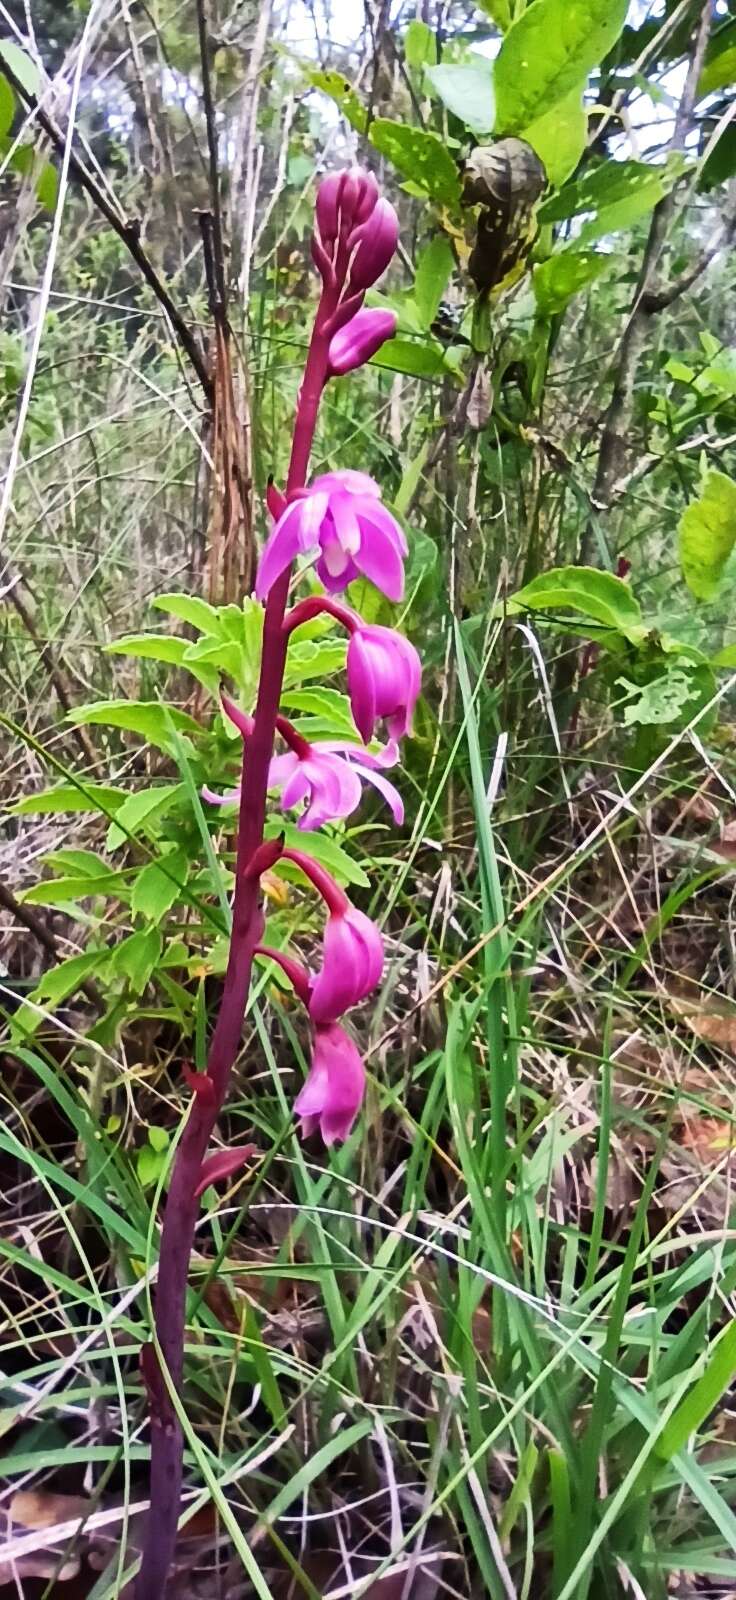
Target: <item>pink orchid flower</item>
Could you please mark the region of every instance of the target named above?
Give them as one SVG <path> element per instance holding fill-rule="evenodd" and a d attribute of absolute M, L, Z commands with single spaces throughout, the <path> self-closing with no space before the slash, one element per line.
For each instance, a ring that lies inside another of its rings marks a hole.
<path fill-rule="evenodd" d="M 396 331 L 397 317 L 392 311 L 366 308 L 359 311 L 340 329 L 333 335 L 329 348 L 329 371 L 331 376 L 342 376 L 354 370 L 371 359 L 388 339 L 392 338 Z"/>
<path fill-rule="evenodd" d="M 365 1092 L 365 1068 L 357 1047 L 342 1027 L 335 1023 L 315 1027 L 312 1062 L 308 1076 L 295 1102 L 295 1111 L 301 1120 L 301 1131 L 304 1138 L 319 1129 L 326 1146 L 347 1139 L 360 1109 Z"/>
<path fill-rule="evenodd" d="M 364 999 L 376 988 L 382 977 L 384 958 L 383 940 L 379 929 L 372 920 L 344 897 L 344 908 L 332 911 L 325 926 L 322 966 L 312 985 L 309 1006 L 310 1017 L 317 1024 L 333 1023 L 348 1010 Z"/>
<path fill-rule="evenodd" d="M 281 788 L 282 805 L 288 809 L 305 800 L 309 803 L 297 822 L 300 829 L 311 831 L 325 824 L 346 818 L 356 810 L 361 800 L 363 782 L 368 782 L 380 792 L 389 805 L 397 826 L 403 822 L 404 810 L 402 799 L 395 787 L 378 769 L 396 764 L 399 748 L 394 744 L 387 745 L 379 755 L 344 742 L 336 742 L 305 746 L 304 753 L 292 750 L 272 760 L 269 775 L 269 787 Z"/>
<path fill-rule="evenodd" d="M 413 713 L 421 687 L 421 664 L 416 648 L 403 636 L 385 626 L 359 624 L 351 634 L 347 656 L 348 690 L 355 724 L 366 744 L 372 739 L 377 719 L 385 719 L 391 740 L 411 733 Z"/>
<path fill-rule="evenodd" d="M 380 488 L 369 475 L 348 469 L 318 476 L 311 487 L 289 501 L 273 527 L 261 557 L 255 587 L 256 598 L 264 599 L 275 582 L 300 554 L 318 552 L 316 571 L 326 590 L 337 593 L 361 576 L 366 577 L 393 601 L 402 600 L 404 589 L 403 561 L 408 552 L 405 536 L 398 523 L 381 503 Z"/>

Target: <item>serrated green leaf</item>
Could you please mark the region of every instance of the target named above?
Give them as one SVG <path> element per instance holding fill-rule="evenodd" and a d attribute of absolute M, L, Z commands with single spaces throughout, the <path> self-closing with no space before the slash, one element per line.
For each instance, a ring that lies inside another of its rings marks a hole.
<path fill-rule="evenodd" d="M 202 732 L 201 727 L 192 717 L 176 708 L 166 708 L 158 701 L 145 702 L 141 701 L 105 700 L 76 707 L 68 714 L 66 720 L 74 724 L 99 725 L 116 728 L 137 734 L 147 742 L 168 751 L 171 743 L 169 726 L 167 722 L 167 711 L 177 731 L 198 735 Z"/>
<path fill-rule="evenodd" d="M 305 74 L 307 81 L 315 88 L 328 95 L 343 113 L 351 126 L 361 133 L 365 133 L 368 119 L 367 112 L 353 86 L 343 74 L 334 70 L 318 70 L 307 68 Z"/>
<path fill-rule="evenodd" d="M 679 529 L 679 559 L 684 578 L 692 593 L 701 600 L 711 600 L 718 591 L 725 568 L 736 541 L 736 484 L 717 469 L 710 469 L 706 475 L 699 498 L 688 506 L 682 516 Z"/>
<path fill-rule="evenodd" d="M 110 872 L 93 877 L 88 874 L 63 877 L 40 882 L 27 889 L 20 897 L 22 904 L 49 906 L 62 905 L 102 895 L 120 894 L 125 888 L 125 878 L 121 873 Z"/>
<path fill-rule="evenodd" d="M 492 63 L 476 56 L 470 63 L 443 63 L 426 69 L 425 78 L 447 109 L 475 134 L 481 136 L 490 133 L 494 126 L 495 112 Z"/>
<path fill-rule="evenodd" d="M 595 280 L 610 263 L 610 258 L 604 254 L 582 250 L 564 250 L 558 252 L 534 269 L 532 282 L 537 305 L 541 313 L 548 316 L 562 312 L 572 298 Z"/>
<path fill-rule="evenodd" d="M 125 790 L 103 785 L 99 785 L 85 781 L 83 785 L 61 784 L 37 794 L 25 797 L 8 808 L 9 815 L 63 814 L 77 812 L 89 812 L 116 813 L 128 798 Z"/>
<path fill-rule="evenodd" d="M 610 51 L 625 24 L 629 0 L 534 0 L 533 4 L 511 26 L 505 36 L 495 63 L 496 120 L 495 131 L 500 134 L 519 133 L 555 106 L 574 90 L 582 88 L 590 72 Z"/>
<path fill-rule="evenodd" d="M 506 606 L 515 612 L 525 610 L 574 610 L 621 634 L 635 644 L 642 643 L 648 629 L 643 625 L 639 603 L 625 582 L 612 574 L 587 567 L 568 566 L 542 573 L 514 595 Z"/>
<path fill-rule="evenodd" d="M 414 298 L 422 329 L 428 331 L 435 319 L 454 267 L 454 257 L 448 238 L 438 233 L 421 252 L 417 263 L 414 287 Z"/>
<path fill-rule="evenodd" d="M 434 133 L 387 119 L 377 118 L 372 122 L 368 136 L 373 146 L 391 162 L 401 174 L 408 178 L 433 200 L 442 205 L 456 206 L 460 198 L 460 181 L 458 169 L 443 140 Z"/>
<path fill-rule="evenodd" d="M 105 646 L 105 653 L 115 655 L 128 655 L 135 658 L 151 659 L 174 665 L 181 665 L 185 654 L 190 645 L 191 641 L 171 635 L 143 634 L 127 635 Z"/>
<path fill-rule="evenodd" d="M 115 849 L 125 842 L 131 834 L 135 835 L 141 828 L 161 818 L 185 792 L 183 784 L 163 784 L 128 795 L 109 828 L 106 843 L 107 849 Z"/>
<path fill-rule="evenodd" d="M 325 737 L 332 738 L 358 740 L 348 697 L 337 690 L 324 687 L 316 687 L 302 690 L 288 690 L 283 694 L 282 703 L 290 712 L 317 719 L 329 730 Z"/>
<path fill-rule="evenodd" d="M 151 602 L 154 607 L 174 616 L 192 626 L 201 632 L 217 635 L 219 631 L 217 608 L 199 597 L 184 593 L 170 592 L 155 597 Z"/>
<path fill-rule="evenodd" d="M 58 1004 L 77 991 L 86 978 L 93 973 L 98 973 L 109 964 L 109 951 L 93 951 L 70 957 L 45 973 L 33 992 L 32 998 L 45 1004 Z"/>
<path fill-rule="evenodd" d="M 298 849 L 327 868 L 341 884 L 370 888 L 370 879 L 366 873 L 336 840 L 322 833 L 303 832 L 287 819 L 280 816 L 269 818 L 266 827 L 266 836 L 271 839 L 283 834 L 286 848 Z M 302 881 L 297 869 L 293 869 L 287 864 L 278 863 L 274 869 L 275 873 L 288 879 Z"/>
<path fill-rule="evenodd" d="M 134 913 L 154 922 L 159 922 L 163 916 L 180 897 L 186 884 L 189 867 L 189 860 L 184 850 L 176 848 L 156 862 L 151 862 L 143 868 L 134 883 L 131 898 L 131 906 Z"/>
<path fill-rule="evenodd" d="M 94 852 L 86 849 L 64 848 L 45 854 L 44 862 L 54 870 L 71 872 L 81 877 L 97 878 L 110 874 L 110 864 Z"/>
<path fill-rule="evenodd" d="M 133 933 L 114 948 L 111 961 L 113 971 L 125 977 L 132 992 L 136 995 L 142 994 L 160 958 L 162 947 L 162 938 L 157 926 Z"/>

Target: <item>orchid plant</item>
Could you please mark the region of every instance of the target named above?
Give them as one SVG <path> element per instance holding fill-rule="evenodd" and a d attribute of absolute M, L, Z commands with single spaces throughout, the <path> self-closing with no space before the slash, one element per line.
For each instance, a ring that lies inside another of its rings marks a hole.
<path fill-rule="evenodd" d="M 181 1496 L 183 1437 L 170 1391 L 181 1389 L 188 1268 L 201 1196 L 209 1184 L 242 1168 L 254 1151 L 250 1144 L 206 1155 L 240 1043 L 253 963 L 257 956 L 278 964 L 307 1013 L 313 1040 L 311 1068 L 294 1106 L 304 1136 L 319 1132 L 326 1146 L 347 1138 L 359 1113 L 366 1083 L 363 1060 L 342 1019 L 377 987 L 385 960 L 378 926 L 355 906 L 330 874 L 309 855 L 263 836 L 269 794 L 279 790 L 283 808 L 302 807 L 298 825 L 307 831 L 349 816 L 360 803 L 363 781 L 369 781 L 387 801 L 398 824 L 404 815 L 400 795 L 384 773 L 398 762 L 400 738 L 409 733 L 420 686 L 420 661 L 411 643 L 390 629 L 369 624 L 335 597 L 362 575 L 394 602 L 403 598 L 406 539 L 371 477 L 356 470 L 328 472 L 307 483 L 308 465 L 321 397 L 329 380 L 362 366 L 396 330 L 392 312 L 364 308 L 364 296 L 390 263 L 399 237 L 397 216 L 370 174 L 356 169 L 327 176 L 318 190 L 312 252 L 322 286 L 298 400 L 285 493 L 271 485 L 267 502 L 273 524 L 258 567 L 255 594 L 265 608 L 259 684 L 252 713 L 223 695 L 222 709 L 243 739 L 241 783 L 229 796 L 204 792 L 209 803 L 235 802 L 239 806 L 231 939 L 222 996 L 204 1073 L 187 1073 L 193 1097 L 173 1165 L 163 1221 L 155 1309 L 156 1342 L 144 1348 L 142 1365 L 151 1415 L 150 1517 L 136 1591 L 137 1600 L 162 1600 L 174 1552 Z M 279 710 L 290 635 L 323 612 L 348 633 L 347 687 L 357 734 L 355 742 L 308 743 Z M 326 910 L 321 965 L 313 974 L 296 958 L 263 945 L 262 877 L 280 857 L 300 869 Z M 290 604 L 292 584 L 314 565 L 323 590 Z M 382 722 L 388 738 L 379 752 L 366 748 Z M 274 754 L 277 736 L 286 750 Z"/>

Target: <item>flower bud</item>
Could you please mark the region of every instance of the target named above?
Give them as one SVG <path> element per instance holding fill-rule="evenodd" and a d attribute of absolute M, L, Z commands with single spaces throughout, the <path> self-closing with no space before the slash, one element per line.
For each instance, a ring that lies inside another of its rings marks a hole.
<path fill-rule="evenodd" d="M 353 252 L 350 273 L 350 286 L 353 291 L 367 290 L 381 276 L 391 260 L 396 248 L 399 228 L 397 215 L 390 203 L 382 198 L 377 203 L 368 220 L 355 229 L 350 241 Z"/>
<path fill-rule="evenodd" d="M 379 187 L 374 176 L 371 172 L 361 173 L 361 193 L 354 211 L 354 223 L 358 225 L 366 221 L 374 211 L 380 195 Z"/>
<path fill-rule="evenodd" d="M 320 238 L 324 247 L 329 247 L 336 239 L 339 228 L 339 203 L 343 177 L 343 173 L 334 173 L 323 179 L 318 188 L 316 200 L 316 217 Z"/>
<path fill-rule="evenodd" d="M 343 375 L 363 365 L 373 357 L 387 339 L 392 338 L 396 330 L 397 318 L 393 311 L 378 309 L 362 309 L 356 313 L 348 323 L 333 336 L 329 348 L 329 371 L 332 376 Z"/>

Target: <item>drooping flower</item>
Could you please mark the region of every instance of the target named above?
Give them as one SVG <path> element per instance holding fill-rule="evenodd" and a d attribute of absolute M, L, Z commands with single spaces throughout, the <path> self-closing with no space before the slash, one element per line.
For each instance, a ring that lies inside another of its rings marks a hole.
<path fill-rule="evenodd" d="M 321 1025 L 333 1023 L 374 990 L 380 981 L 383 971 L 384 953 L 382 936 L 376 924 L 343 895 L 344 907 L 330 912 L 325 929 L 322 966 L 312 985 L 308 1011 L 314 1023 Z"/>
<path fill-rule="evenodd" d="M 331 376 L 345 375 L 370 360 L 387 340 L 393 337 L 396 330 L 397 320 L 396 314 L 388 310 L 366 308 L 357 312 L 346 325 L 333 335 L 329 348 L 329 371 Z"/>
<path fill-rule="evenodd" d="M 360 805 L 363 781 L 372 784 L 388 802 L 398 826 L 403 822 L 403 803 L 397 789 L 383 775 L 379 768 L 394 765 L 398 758 L 398 746 L 389 743 L 379 755 L 341 741 L 317 745 L 306 745 L 303 751 L 292 750 L 272 760 L 269 773 L 269 787 L 281 788 L 282 805 L 288 809 L 306 800 L 308 804 L 298 821 L 299 829 L 310 831 L 348 816 Z"/>
<path fill-rule="evenodd" d="M 318 476 L 312 485 L 289 502 L 272 529 L 260 560 L 255 589 L 257 598 L 264 599 L 275 582 L 299 554 L 318 553 L 316 572 L 327 591 L 340 592 L 360 576 L 365 576 L 393 601 L 402 600 L 404 588 L 403 562 L 408 550 L 402 529 L 381 502 L 379 486 L 366 474 L 348 469 Z"/>
<path fill-rule="evenodd" d="M 308 1076 L 295 1102 L 295 1111 L 301 1120 L 301 1132 L 305 1137 L 319 1129 L 325 1144 L 329 1146 L 348 1137 L 362 1104 L 365 1088 L 365 1068 L 358 1049 L 344 1029 L 335 1023 L 315 1027 L 312 1062 Z"/>
<path fill-rule="evenodd" d="M 421 687 L 421 665 L 419 656 L 413 645 L 402 635 L 386 627 L 359 623 L 351 634 L 347 654 L 347 671 L 348 689 L 355 724 L 366 743 L 372 739 L 377 719 L 385 719 L 391 739 L 398 739 L 411 732 L 413 713 Z"/>

